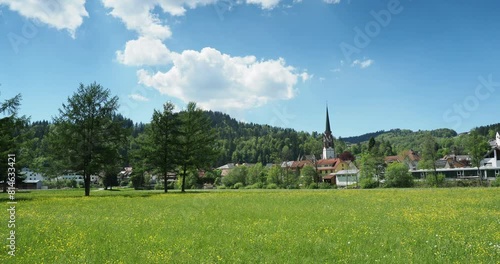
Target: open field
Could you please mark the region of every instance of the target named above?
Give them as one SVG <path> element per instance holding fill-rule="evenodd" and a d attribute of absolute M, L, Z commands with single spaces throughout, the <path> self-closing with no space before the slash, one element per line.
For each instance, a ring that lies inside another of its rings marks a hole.
<path fill-rule="evenodd" d="M 457 188 L 450 189 L 310 190 L 253 190 L 194 192 L 184 194 L 126 190 L 112 191 L 92 191 L 90 197 L 83 197 L 83 190 L 36 191 L 29 193 L 17 193 L 16 230 L 16 257 L 7 256 L 6 238 L 2 240 L 0 263 L 260 263 L 500 263 L 500 190 L 496 188 Z M 7 238 L 8 212 L 4 209 L 0 215 L 1 237 Z M 7 195 L 2 193 L 0 199 L 3 208 L 7 208 Z"/>

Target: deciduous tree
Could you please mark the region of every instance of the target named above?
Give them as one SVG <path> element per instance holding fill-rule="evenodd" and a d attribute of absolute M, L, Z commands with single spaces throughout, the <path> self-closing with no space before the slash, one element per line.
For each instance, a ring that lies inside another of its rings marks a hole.
<path fill-rule="evenodd" d="M 429 133 L 427 133 L 423 139 L 421 160 L 419 162 L 419 166 L 424 169 L 432 169 L 436 184 L 437 185 L 439 184 L 437 171 L 436 164 L 437 156 L 437 152 L 439 147 L 437 143 L 435 138 Z"/>
<path fill-rule="evenodd" d="M 413 177 L 409 171 L 406 165 L 402 163 L 393 163 L 388 166 L 388 167 L 385 174 L 386 183 L 386 187 L 412 187 L 413 185 Z"/>
<path fill-rule="evenodd" d="M 475 131 L 474 131 L 469 134 L 469 135 L 466 141 L 466 148 L 468 152 L 471 157 L 471 164 L 475 167 L 477 168 L 477 173 L 479 177 L 481 185 L 482 183 L 482 177 L 480 169 L 481 163 L 489 148 L 489 146 L 486 139 L 482 137 Z"/>

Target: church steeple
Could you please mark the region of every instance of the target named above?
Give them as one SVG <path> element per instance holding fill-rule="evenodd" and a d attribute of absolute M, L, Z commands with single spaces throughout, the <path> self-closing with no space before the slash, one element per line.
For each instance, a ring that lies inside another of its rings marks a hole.
<path fill-rule="evenodd" d="M 329 119 L 328 106 L 326 108 L 326 126 L 325 133 L 329 132 L 331 133 L 330 123 Z"/>
<path fill-rule="evenodd" d="M 333 138 L 330 125 L 328 107 L 327 105 L 326 110 L 326 126 L 325 131 L 323 134 L 323 159 L 328 159 L 333 158 L 335 157 L 334 146 Z"/>

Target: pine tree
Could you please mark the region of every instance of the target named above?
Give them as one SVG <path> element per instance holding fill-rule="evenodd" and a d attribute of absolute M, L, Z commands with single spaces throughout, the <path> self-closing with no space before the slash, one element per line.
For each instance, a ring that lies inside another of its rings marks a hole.
<path fill-rule="evenodd" d="M 111 97 L 109 89 L 105 89 L 100 85 L 94 82 L 86 87 L 81 83 L 77 91 L 69 98 L 67 104 L 63 104 L 62 109 L 59 109 L 60 115 L 54 119 L 55 129 L 52 130 L 50 135 L 54 143 L 54 147 L 51 154 L 62 160 L 66 170 L 70 169 L 74 171 L 83 172 L 85 191 L 85 196 L 90 196 L 90 183 L 91 175 L 97 175 L 104 171 L 106 164 L 114 163 L 120 154 L 118 152 L 120 144 L 126 139 L 126 131 L 123 127 L 122 123 L 112 119 L 118 108 L 118 96 Z"/>
<path fill-rule="evenodd" d="M 173 113 L 174 107 L 172 103 L 168 102 L 163 106 L 163 110 L 162 112 L 155 110 L 152 118 L 151 125 L 150 135 L 149 139 L 151 144 L 150 147 L 152 154 L 150 157 L 152 165 L 159 168 L 164 178 L 164 192 L 167 192 L 167 181 L 168 173 L 175 171 L 178 158 L 176 153 L 179 147 L 179 143 L 178 139 L 180 126 L 179 117 Z"/>
<path fill-rule="evenodd" d="M 193 169 L 197 170 L 210 168 L 213 162 L 215 162 L 220 152 L 218 147 L 216 144 L 217 142 L 215 130 L 211 126 L 210 121 L 202 110 L 196 107 L 195 102 L 189 102 L 186 110 L 180 113 L 181 127 L 180 125 L 179 147 L 178 151 L 179 163 L 182 173 L 182 192 L 185 192 L 185 183 L 186 175 L 189 169 Z"/>

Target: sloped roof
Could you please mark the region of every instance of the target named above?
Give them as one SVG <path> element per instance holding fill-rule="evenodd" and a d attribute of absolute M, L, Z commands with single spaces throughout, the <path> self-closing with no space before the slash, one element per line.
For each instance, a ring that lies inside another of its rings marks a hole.
<path fill-rule="evenodd" d="M 218 169 L 223 170 L 227 169 L 231 169 L 235 167 L 234 163 L 229 163 L 227 164 L 226 164 L 217 168 Z"/>
<path fill-rule="evenodd" d="M 360 171 L 358 170 L 342 170 L 340 171 L 339 171 L 335 173 L 332 174 L 336 175 L 345 175 L 356 174 Z"/>
<path fill-rule="evenodd" d="M 300 161 L 294 161 L 290 167 L 293 168 L 302 168 L 306 165 L 313 165 L 312 161 L 308 160 L 302 160 Z"/>
<path fill-rule="evenodd" d="M 399 156 L 386 156 L 384 159 L 385 162 L 400 162 L 400 160 Z"/>
<path fill-rule="evenodd" d="M 332 159 L 322 159 L 317 162 L 317 165 L 320 166 L 324 166 L 329 165 L 333 167 L 339 160 L 339 159 L 334 158 Z"/>

